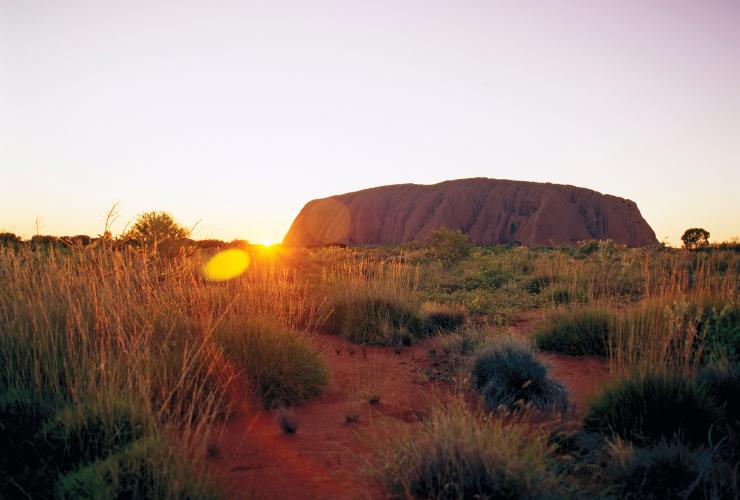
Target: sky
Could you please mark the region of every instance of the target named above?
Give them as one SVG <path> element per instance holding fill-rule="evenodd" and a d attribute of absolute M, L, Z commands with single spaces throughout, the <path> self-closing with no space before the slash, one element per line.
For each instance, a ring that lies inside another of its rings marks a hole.
<path fill-rule="evenodd" d="M 144 210 L 166 210 L 187 227 L 200 221 L 195 237 L 279 242 L 302 206 L 309 200 L 379 185 L 411 182 L 424 184 L 465 177 L 486 177 L 571 184 L 634 200 L 659 238 L 677 244 L 684 229 L 700 225 L 717 241 L 740 236 L 740 3 L 735 0 L 523 0 L 225 1 L 0 0 L 0 229 L 31 237 L 38 219 L 41 234 L 97 234 L 103 231 L 103 213 L 117 201 L 121 212 L 114 234 Z"/>

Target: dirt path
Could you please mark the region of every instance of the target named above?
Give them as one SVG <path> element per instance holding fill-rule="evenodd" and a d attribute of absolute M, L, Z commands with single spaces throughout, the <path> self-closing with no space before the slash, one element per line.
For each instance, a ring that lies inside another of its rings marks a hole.
<path fill-rule="evenodd" d="M 384 425 L 393 422 L 405 422 L 412 424 L 427 412 L 431 404 L 449 394 L 450 387 L 440 382 L 429 382 L 422 373 L 428 367 L 427 348 L 430 341 L 421 342 L 397 352 L 390 348 L 373 348 L 354 345 L 335 336 L 316 335 L 316 347 L 325 360 L 330 372 L 329 385 L 322 396 L 294 410 L 300 419 L 300 427 L 295 435 L 285 435 L 277 423 L 275 412 L 267 412 L 245 401 L 241 413 L 245 415 L 225 425 L 218 441 L 219 455 L 211 460 L 213 467 L 224 479 L 229 498 L 280 499 L 337 499 L 382 498 L 382 494 L 362 479 L 358 458 L 368 454 Z M 550 365 L 552 375 L 566 385 L 574 402 L 577 414 L 582 412 L 588 401 L 608 378 L 605 360 L 593 357 L 579 358 L 561 355 L 542 354 Z M 517 335 L 528 336 L 545 317 L 543 311 L 528 311 L 508 329 Z M 376 398 L 380 401 L 372 405 L 369 401 Z M 347 421 L 357 415 L 357 421 Z"/>

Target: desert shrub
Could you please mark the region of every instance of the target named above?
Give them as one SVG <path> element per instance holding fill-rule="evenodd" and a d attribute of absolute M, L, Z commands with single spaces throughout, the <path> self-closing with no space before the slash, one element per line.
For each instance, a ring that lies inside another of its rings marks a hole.
<path fill-rule="evenodd" d="M 468 278 L 464 281 L 463 286 L 466 290 L 472 290 L 479 288 L 495 289 L 500 288 L 512 278 L 512 274 L 500 267 L 490 267 L 481 271 L 478 275 Z"/>
<path fill-rule="evenodd" d="M 21 238 L 14 233 L 6 232 L 0 232 L 0 246 L 4 245 L 9 246 L 18 246 L 21 242 Z"/>
<path fill-rule="evenodd" d="M 712 427 L 721 421 L 722 415 L 714 400 L 691 378 L 681 375 L 646 374 L 634 376 L 620 381 L 603 391 L 592 403 L 583 421 L 585 430 L 616 436 L 640 446 L 651 446 L 663 440 L 672 440 L 677 437 L 692 445 L 702 445 L 708 441 Z"/>
<path fill-rule="evenodd" d="M 171 215 L 165 212 L 150 211 L 138 214 L 132 226 L 121 238 L 129 240 L 135 240 L 145 244 L 155 244 L 164 240 L 171 239 L 175 240 L 189 237 L 190 231 L 179 224 L 175 220 Z"/>
<path fill-rule="evenodd" d="M 318 353 L 314 351 L 308 338 L 304 335 L 277 325 L 265 318 L 244 319 L 240 318 L 231 318 L 222 322 L 215 330 L 215 338 L 224 351 L 249 378 L 257 395 L 266 407 L 288 406 L 302 403 L 316 396 L 322 392 L 327 383 L 328 373 L 326 366 Z"/>
<path fill-rule="evenodd" d="M 431 232 L 426 240 L 426 245 L 432 256 L 442 262 L 444 266 L 448 267 L 462 260 L 471 254 L 473 246 L 468 235 L 459 230 L 455 230 L 444 228 L 440 228 Z"/>
<path fill-rule="evenodd" d="M 329 333 L 337 334 L 348 340 L 359 344 L 378 345 L 394 345 L 403 344 L 408 345 L 425 333 L 424 323 L 417 309 L 414 305 L 382 298 L 360 297 L 339 297 L 332 303 L 332 307 L 324 326 L 325 330 Z"/>
<path fill-rule="evenodd" d="M 553 278 L 551 276 L 542 274 L 533 276 L 525 280 L 522 284 L 522 288 L 530 294 L 537 295 L 543 292 L 547 286 L 548 286 L 553 282 Z"/>
<path fill-rule="evenodd" d="M 720 409 L 722 416 L 717 442 L 721 437 L 725 440 L 722 444 L 721 451 L 729 460 L 740 463 L 740 366 L 724 364 L 715 366 L 706 367 L 699 371 L 697 378 L 698 382 L 713 399 Z"/>
<path fill-rule="evenodd" d="M 484 345 L 486 338 L 485 330 L 477 329 L 463 329 L 450 334 L 435 337 L 428 350 L 431 367 L 428 371 L 431 378 L 451 381 L 457 374 L 465 369 L 471 363 L 473 354 Z"/>
<path fill-rule="evenodd" d="M 705 498 L 710 499 L 731 498 L 733 488 L 721 464 L 717 463 L 713 451 L 709 449 L 696 450 L 682 444 L 662 442 L 653 447 L 630 449 L 616 453 L 609 462 L 606 477 L 607 494 L 621 499 L 660 500 L 671 498 Z"/>
<path fill-rule="evenodd" d="M 544 351 L 552 351 L 572 355 L 593 355 L 606 356 L 608 352 L 609 333 L 610 327 L 615 319 L 613 313 L 601 308 L 583 308 L 555 314 L 546 324 L 538 329 L 534 335 L 535 345 Z"/>
<path fill-rule="evenodd" d="M 513 409 L 523 405 L 530 405 L 540 411 L 566 411 L 569 405 L 567 392 L 563 386 L 549 377 L 547 367 L 537 359 L 536 355 L 527 344 L 509 337 L 499 337 L 477 355 L 472 372 L 474 384 L 483 395 L 488 409 L 492 411 L 502 407 Z"/>
<path fill-rule="evenodd" d="M 422 305 L 421 312 L 421 316 L 424 330 L 429 333 L 439 332 L 437 331 L 447 332 L 454 331 L 465 323 L 466 317 L 466 312 L 463 306 L 455 304 L 426 302 Z"/>
<path fill-rule="evenodd" d="M 703 360 L 707 362 L 725 358 L 734 363 L 740 363 L 740 305 L 732 303 L 720 304 L 708 303 L 698 306 L 702 308 L 697 325 L 697 341 L 702 338 L 704 342 L 704 351 Z"/>
<path fill-rule="evenodd" d="M 49 235 L 34 235 L 31 239 L 31 244 L 38 247 L 51 246 L 55 245 L 59 243 L 59 238 L 55 236 Z"/>
<path fill-rule="evenodd" d="M 392 439 L 377 441 L 394 445 L 378 444 L 375 461 L 368 466 L 372 476 L 391 498 L 445 499 L 498 498 L 524 499 L 545 498 L 552 494 L 553 476 L 547 465 L 550 448 L 542 435 L 533 429 L 517 423 L 504 423 L 499 419 L 471 412 L 462 402 L 454 401 L 446 407 L 436 407 L 419 432 L 395 431 Z"/>
<path fill-rule="evenodd" d="M 554 286 L 548 287 L 544 295 L 546 301 L 550 302 L 555 305 L 567 305 L 573 303 L 585 303 L 589 301 L 588 293 L 583 288 L 563 285 L 552 285 Z"/>
<path fill-rule="evenodd" d="M 46 469 L 44 451 L 39 448 L 35 439 L 36 434 L 47 418 L 55 412 L 55 402 L 37 396 L 29 392 L 13 390 L 0 393 L 0 464 L 0 498 L 18 498 L 29 495 L 36 496 L 43 495 L 49 486 L 49 482 L 55 479 L 56 471 Z"/>
<path fill-rule="evenodd" d="M 61 470 L 70 470 L 81 464 L 104 458 L 109 454 L 119 451 L 127 445 L 143 436 L 152 425 L 151 417 L 144 412 L 139 405 L 129 400 L 113 398 L 86 401 L 79 404 L 71 404 L 62 408 L 43 425 L 36 437 L 39 447 L 45 451 L 45 460 Z"/>
<path fill-rule="evenodd" d="M 137 441 L 121 452 L 64 475 L 57 486 L 57 497 L 65 499 L 131 499 L 135 498 L 168 499 L 184 498 L 193 499 L 210 499 L 219 497 L 215 487 L 205 478 L 204 473 L 186 465 L 183 458 L 174 453 L 164 441 L 155 437 Z"/>

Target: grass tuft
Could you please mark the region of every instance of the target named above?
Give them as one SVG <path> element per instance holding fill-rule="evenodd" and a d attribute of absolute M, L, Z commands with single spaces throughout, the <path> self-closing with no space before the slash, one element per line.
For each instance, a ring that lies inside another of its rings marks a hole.
<path fill-rule="evenodd" d="M 563 312 L 558 312 L 543 326 L 534 333 L 534 344 L 543 351 L 558 352 L 570 355 L 590 355 L 607 356 L 609 348 L 609 330 L 615 319 L 614 315 L 606 309 L 600 308 L 587 307 Z"/>

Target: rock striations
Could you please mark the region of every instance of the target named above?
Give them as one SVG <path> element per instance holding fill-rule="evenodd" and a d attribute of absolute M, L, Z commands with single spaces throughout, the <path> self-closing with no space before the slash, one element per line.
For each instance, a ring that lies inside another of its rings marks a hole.
<path fill-rule="evenodd" d="M 448 181 L 432 185 L 403 184 L 378 187 L 312 201 L 306 204 L 294 221 L 283 243 L 290 246 L 312 246 L 329 244 L 366 245 L 389 245 L 424 240 L 432 230 L 442 227 L 460 230 L 468 234 L 473 242 L 480 245 L 519 244 L 531 247 L 572 245 L 582 240 L 609 239 L 633 247 L 657 244 L 655 233 L 643 218 L 637 206 L 633 201 L 575 186 L 481 178 Z"/>

